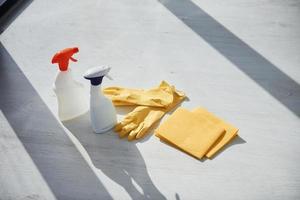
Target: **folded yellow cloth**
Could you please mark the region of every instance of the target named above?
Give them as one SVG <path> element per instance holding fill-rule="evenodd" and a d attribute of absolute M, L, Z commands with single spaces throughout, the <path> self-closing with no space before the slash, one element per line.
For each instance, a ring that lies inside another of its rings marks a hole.
<path fill-rule="evenodd" d="M 214 124 L 208 119 L 196 113 L 191 112 L 183 108 L 178 108 L 166 121 L 161 124 L 159 128 L 155 130 L 156 136 L 165 141 L 175 146 L 185 152 L 199 159 L 206 155 L 206 154 L 218 139 L 224 134 L 225 130 L 218 124 Z"/>
<path fill-rule="evenodd" d="M 216 141 L 214 145 L 210 148 L 209 152 L 206 153 L 206 157 L 211 158 L 222 148 L 227 144 L 234 139 L 238 132 L 238 128 L 237 128 L 230 124 L 224 121 L 213 114 L 207 111 L 206 109 L 202 108 L 197 108 L 192 112 L 198 115 L 211 121 L 214 125 L 219 126 L 220 126 L 225 129 L 225 134 Z"/>

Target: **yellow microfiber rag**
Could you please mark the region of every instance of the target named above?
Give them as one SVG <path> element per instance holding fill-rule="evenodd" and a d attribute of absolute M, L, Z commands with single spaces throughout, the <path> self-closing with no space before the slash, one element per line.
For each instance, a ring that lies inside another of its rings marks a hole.
<path fill-rule="evenodd" d="M 175 87 L 170 85 L 166 82 L 162 81 L 158 87 L 150 90 L 139 90 L 123 88 L 116 87 L 112 87 L 104 89 L 103 91 L 106 96 L 112 99 L 115 106 L 137 105 L 141 105 L 143 106 L 138 106 L 131 112 L 126 115 L 122 121 L 118 123 L 115 127 L 115 131 L 118 132 L 120 137 L 126 137 L 127 135 L 128 140 L 140 139 L 146 135 L 151 127 L 163 117 L 165 113 L 171 110 L 175 107 L 185 99 L 185 94 L 175 89 Z"/>
<path fill-rule="evenodd" d="M 167 142 L 170 143 L 185 152 L 199 159 L 206 155 L 206 154 L 218 139 L 224 134 L 225 130 L 220 126 L 213 123 L 208 119 L 197 114 L 189 111 L 183 108 L 179 108 L 164 122 L 160 126 L 155 132 L 158 137 Z"/>
<path fill-rule="evenodd" d="M 234 139 L 238 132 L 238 128 L 237 128 L 230 124 L 219 118 L 213 114 L 207 111 L 206 109 L 202 108 L 198 108 L 192 111 L 195 113 L 211 121 L 213 124 L 218 125 L 224 128 L 225 130 L 225 134 L 221 137 L 218 140 L 215 144 L 214 144 L 206 155 L 206 157 L 211 158 L 221 149 L 227 144 Z"/>
<path fill-rule="evenodd" d="M 198 108 L 191 112 L 182 108 L 178 108 L 158 129 L 155 130 L 156 136 L 162 140 L 199 159 L 201 159 L 204 155 L 209 158 L 210 158 L 225 145 L 228 143 L 237 135 L 238 129 L 231 125 L 225 122 L 206 110 L 202 108 Z"/>

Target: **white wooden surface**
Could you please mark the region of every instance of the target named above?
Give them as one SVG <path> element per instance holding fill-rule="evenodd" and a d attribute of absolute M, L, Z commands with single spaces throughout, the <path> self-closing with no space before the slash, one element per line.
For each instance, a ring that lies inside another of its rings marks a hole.
<path fill-rule="evenodd" d="M 112 132 L 106 135 L 93 135 L 89 127 L 87 115 L 62 125 L 66 127 L 66 132 L 81 152 L 113 199 L 272 199 L 300 199 L 300 193 L 300 148 L 299 98 L 300 64 L 300 8 L 299 1 L 261 1 L 255 0 L 244 2 L 236 0 L 225 1 L 215 0 L 211 1 L 199 0 L 188 1 L 118 0 L 114 1 L 96 0 L 86 1 L 56 0 L 50 1 L 41 0 L 33 2 L 9 28 L 1 36 L 1 41 L 49 108 L 56 115 L 56 100 L 51 88 L 57 68 L 50 64 L 51 56 L 59 49 L 71 46 L 79 46 L 78 63 L 71 63 L 76 79 L 85 84 L 88 91 L 88 82 L 82 78 L 83 72 L 90 67 L 104 64 L 112 67 L 113 81 L 105 80 L 104 86 L 116 85 L 141 88 L 148 88 L 158 84 L 162 80 L 166 80 L 185 92 L 190 99 L 181 105 L 189 109 L 202 106 L 239 127 L 241 137 L 212 160 L 198 161 L 162 143 L 156 137 L 151 136 L 139 142 L 133 143 L 118 139 Z"/>
<path fill-rule="evenodd" d="M 12 199 L 12 197 L 22 199 L 26 198 L 39 199 L 55 199 L 55 198 L 40 174 L 34 163 L 19 140 L 5 117 L 1 111 L 0 115 L 1 123 L 1 138 L 0 143 L 1 149 L 0 153 L 1 161 L 1 170 L 0 174 L 1 186 L 0 192 L 1 196 L 1 199 Z"/>

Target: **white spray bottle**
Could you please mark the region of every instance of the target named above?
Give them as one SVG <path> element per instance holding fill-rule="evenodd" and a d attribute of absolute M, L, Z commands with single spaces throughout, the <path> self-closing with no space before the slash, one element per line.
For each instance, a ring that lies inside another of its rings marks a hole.
<path fill-rule="evenodd" d="M 73 54 L 77 53 L 79 51 L 77 47 L 73 48 L 67 48 L 56 53 L 52 59 L 52 63 L 59 63 L 59 70 L 56 77 L 53 88 L 54 92 L 56 93 L 58 105 L 58 116 L 61 121 L 69 120 L 83 114 L 88 111 L 88 100 L 84 91 L 84 86 L 80 83 L 75 81 L 73 78 L 71 69 L 68 69 L 69 60 L 76 62 L 76 59 L 72 58 Z"/>
<path fill-rule="evenodd" d="M 103 77 L 105 76 L 111 79 L 108 73 L 111 69 L 108 67 L 96 67 L 90 69 L 84 74 L 84 78 L 85 78 L 91 81 L 90 100 L 90 112 L 91 124 L 93 129 L 95 133 L 103 133 L 113 128 L 115 125 L 117 121 L 116 112 L 111 100 L 104 96 L 101 89 L 101 85 Z"/>

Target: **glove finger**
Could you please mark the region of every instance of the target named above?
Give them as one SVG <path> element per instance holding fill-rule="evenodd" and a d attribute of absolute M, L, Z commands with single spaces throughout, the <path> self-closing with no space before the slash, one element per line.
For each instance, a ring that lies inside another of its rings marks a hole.
<path fill-rule="evenodd" d="M 118 132 L 122 129 L 123 125 L 120 121 L 119 123 L 116 124 L 114 128 L 114 131 Z"/>
<path fill-rule="evenodd" d="M 128 135 L 128 132 L 124 131 L 123 132 L 122 130 L 118 133 L 120 138 L 123 138 Z"/>
<path fill-rule="evenodd" d="M 130 115 L 127 115 L 123 120 L 116 125 L 115 126 L 114 130 L 117 132 L 118 132 L 125 126 L 130 123 L 134 120 L 134 116 Z"/>
<path fill-rule="evenodd" d="M 117 132 L 121 131 L 123 127 L 135 120 L 138 116 L 141 117 L 141 115 L 145 115 L 148 111 L 149 113 L 149 107 L 143 106 L 139 106 L 137 107 L 131 112 L 126 115 L 124 119 L 115 126 L 114 130 Z M 138 121 L 137 123 L 139 123 Z"/>
<path fill-rule="evenodd" d="M 139 139 L 143 137 L 147 134 L 150 127 L 148 126 L 143 126 L 143 127 L 136 135 L 136 139 Z"/>
<path fill-rule="evenodd" d="M 128 141 L 131 141 L 135 139 L 137 134 L 144 126 L 144 122 L 143 122 L 141 123 L 140 123 L 138 127 L 130 132 L 128 136 Z"/>
<path fill-rule="evenodd" d="M 122 128 L 133 121 L 133 119 L 127 118 L 129 119 L 124 119 L 124 120 L 120 122 L 115 125 L 114 130 L 117 132 L 121 131 Z"/>
<path fill-rule="evenodd" d="M 136 135 L 136 139 L 139 139 L 143 137 L 147 134 L 149 130 L 153 125 L 154 124 L 163 117 L 164 114 L 165 113 L 159 110 L 155 111 L 153 109 L 153 112 L 152 110 L 144 120 L 144 125 L 142 129 L 140 130 L 139 131 Z"/>
<path fill-rule="evenodd" d="M 123 130 L 123 129 L 118 133 L 120 138 L 122 138 L 126 136 L 127 134 L 128 136 L 128 132 L 124 131 Z"/>
<path fill-rule="evenodd" d="M 130 123 L 123 127 L 121 131 L 120 130 L 119 135 L 121 138 L 127 136 L 125 135 L 129 135 L 127 134 L 138 126 L 138 125 L 132 122 L 133 123 Z"/>
<path fill-rule="evenodd" d="M 123 90 L 121 88 L 117 87 L 108 87 L 103 89 L 103 93 L 107 95 L 116 95 L 121 94 L 119 93 Z"/>

